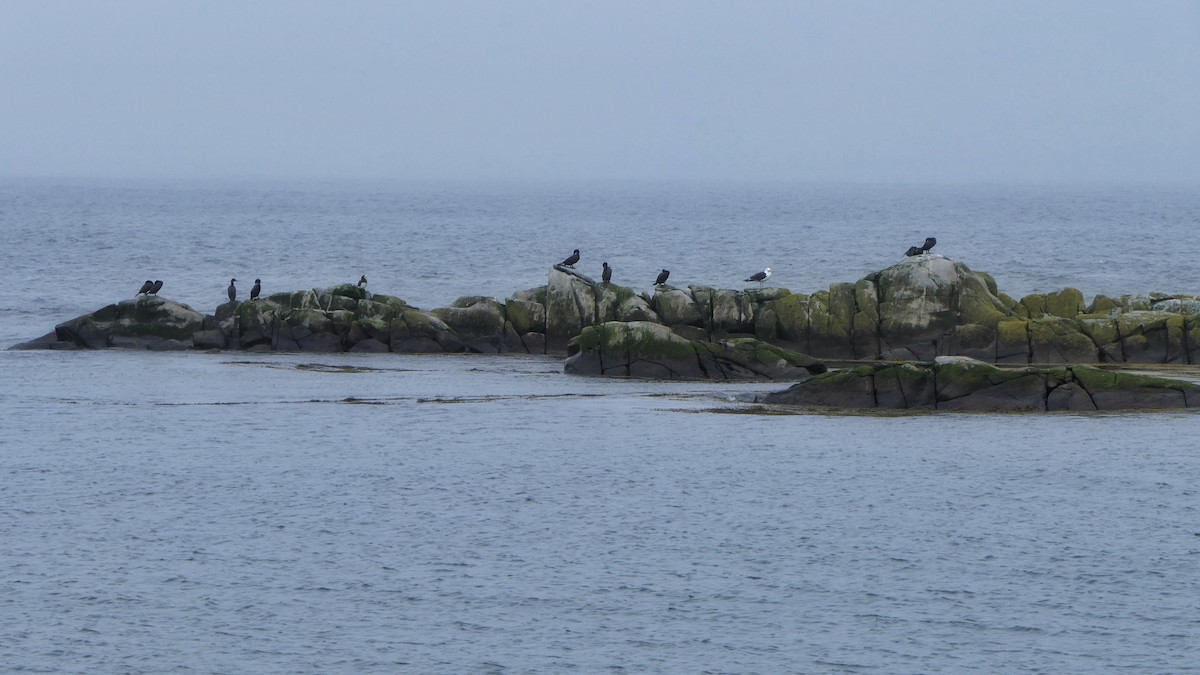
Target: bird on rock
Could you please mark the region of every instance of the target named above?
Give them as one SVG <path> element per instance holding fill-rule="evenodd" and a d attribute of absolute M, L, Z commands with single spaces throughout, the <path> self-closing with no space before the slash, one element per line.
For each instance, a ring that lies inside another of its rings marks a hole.
<path fill-rule="evenodd" d="M 937 240 L 933 237 L 927 237 L 922 246 L 911 246 L 906 252 L 906 256 L 911 257 L 926 253 L 937 244 Z"/>
<path fill-rule="evenodd" d="M 574 249 L 572 254 L 562 261 L 561 265 L 568 267 L 573 267 L 575 263 L 579 262 L 580 258 L 580 253 L 579 249 Z"/>
<path fill-rule="evenodd" d="M 163 280 L 155 280 L 153 285 L 149 291 L 149 295 L 157 295 L 163 286 Z"/>
<path fill-rule="evenodd" d="M 150 294 L 149 293 L 153 287 L 153 281 L 150 280 L 146 280 L 136 295 Z"/>
<path fill-rule="evenodd" d="M 261 280 L 256 278 L 253 286 L 250 292 L 250 299 L 254 300 L 258 298 L 261 292 Z"/>
<path fill-rule="evenodd" d="M 663 269 L 658 276 L 655 282 L 656 286 L 660 285 L 665 284 L 670 274 L 670 271 L 666 269 Z"/>
<path fill-rule="evenodd" d="M 756 282 L 760 284 L 760 286 L 772 275 L 772 271 L 769 266 L 762 271 L 754 274 L 744 280 L 750 282 Z"/>
<path fill-rule="evenodd" d="M 237 291 L 235 285 L 236 279 L 232 279 L 227 289 L 227 293 L 228 297 L 231 302 L 236 301 Z"/>
<path fill-rule="evenodd" d="M 359 288 L 366 288 L 368 284 L 367 277 L 363 274 L 357 284 Z"/>
<path fill-rule="evenodd" d="M 602 280 L 604 283 L 608 283 L 611 281 L 612 273 L 612 269 L 607 262 L 602 262 Z"/>

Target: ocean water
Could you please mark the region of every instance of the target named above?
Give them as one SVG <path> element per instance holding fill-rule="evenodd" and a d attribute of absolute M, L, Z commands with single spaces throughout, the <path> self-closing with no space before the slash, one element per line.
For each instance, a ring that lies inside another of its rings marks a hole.
<path fill-rule="evenodd" d="M 1200 663 L 1200 471 L 1194 414 L 860 416 L 762 413 L 747 401 L 780 385 L 606 381 L 565 376 L 551 357 L 0 351 L 0 670 L 12 672 L 414 672 L 696 672 L 729 673 L 1190 672 Z M 464 294 L 499 296 L 544 283 L 546 268 L 580 247 L 583 271 L 609 261 L 619 282 L 646 288 L 664 266 L 676 281 L 739 288 L 745 275 L 771 265 L 778 285 L 804 293 L 880 269 L 931 234 L 943 254 L 990 273 L 1010 296 L 1071 286 L 1093 293 L 1200 292 L 1191 240 L 1200 221 L 1200 191 L 1183 187 L 994 187 L 621 185 L 129 184 L 0 181 L 0 345 L 37 337 L 64 320 L 133 294 L 147 277 L 165 280 L 163 295 L 211 313 L 232 276 L 272 293 L 370 277 L 371 288 L 431 309 Z"/>

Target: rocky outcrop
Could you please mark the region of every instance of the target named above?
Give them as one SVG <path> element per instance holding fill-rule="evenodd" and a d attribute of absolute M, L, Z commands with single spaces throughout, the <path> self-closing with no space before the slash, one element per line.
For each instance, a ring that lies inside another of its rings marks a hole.
<path fill-rule="evenodd" d="M 1108 371 L 1085 365 L 1058 367 L 1000 367 L 965 357 L 937 357 L 933 363 L 877 363 L 826 373 L 765 397 L 765 403 L 862 409 L 914 409 L 972 411 L 1072 411 L 1178 409 L 1200 406 L 1200 386 L 1190 382 L 1136 374 Z"/>
<path fill-rule="evenodd" d="M 125 301 L 61 325 L 54 333 L 16 347 L 21 348 L 132 348 L 393 352 L 455 352 L 567 354 L 569 343 L 588 328 L 615 321 L 661 324 L 689 342 L 718 342 L 749 337 L 822 360 L 930 360 L 937 356 L 957 355 L 1000 364 L 1065 364 L 1110 362 L 1184 364 L 1200 361 L 1200 299 L 1186 295 L 1097 296 L 1089 306 L 1076 288 L 1014 299 L 999 291 L 993 278 L 937 254 L 912 257 L 851 283 L 836 283 L 807 295 L 779 288 L 732 290 L 693 285 L 686 287 L 658 286 L 653 294 L 594 280 L 569 267 L 556 266 L 549 271 L 547 285 L 518 292 L 502 302 L 486 297 L 464 296 L 447 307 L 425 312 L 391 296 L 372 294 L 354 285 L 277 294 L 258 300 L 220 305 L 213 316 L 180 313 L 175 302 L 153 297 Z"/>
<path fill-rule="evenodd" d="M 657 323 L 612 321 L 588 327 L 569 344 L 573 355 L 566 360 L 565 372 L 572 374 L 664 379 L 771 380 L 798 380 L 826 370 L 825 366 L 809 356 L 788 351 L 753 338 L 730 339 L 717 342 L 690 340 L 677 334 L 668 327 Z"/>
<path fill-rule="evenodd" d="M 192 348 L 192 335 L 204 328 L 206 316 L 187 306 L 156 296 L 145 296 L 109 305 L 93 313 L 76 318 L 56 326 L 54 332 L 34 341 L 13 346 L 19 348 L 72 349 L 76 348 L 99 349 L 110 347 L 161 350 L 178 350 Z"/>

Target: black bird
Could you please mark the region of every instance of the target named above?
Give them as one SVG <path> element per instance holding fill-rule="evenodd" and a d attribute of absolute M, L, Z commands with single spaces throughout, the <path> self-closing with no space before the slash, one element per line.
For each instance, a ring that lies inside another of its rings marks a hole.
<path fill-rule="evenodd" d="M 667 280 L 670 274 L 669 270 L 663 269 L 656 279 L 655 286 L 664 284 Z"/>
<path fill-rule="evenodd" d="M 163 280 L 155 280 L 149 292 L 150 295 L 157 295 L 163 286 Z"/>
<path fill-rule="evenodd" d="M 357 285 L 361 288 L 366 288 L 368 281 L 365 275 L 362 275 L 359 280 Z"/>
<path fill-rule="evenodd" d="M 230 301 L 232 302 L 236 300 L 237 290 L 234 284 L 237 280 L 232 278 L 227 290 L 227 294 Z"/>
<path fill-rule="evenodd" d="M 608 283 L 611 281 L 612 273 L 612 269 L 606 261 L 602 263 L 603 268 L 602 273 L 602 280 L 604 283 Z"/>
<path fill-rule="evenodd" d="M 147 279 L 136 295 L 148 294 L 153 287 L 153 281 Z"/>
<path fill-rule="evenodd" d="M 580 260 L 580 253 L 579 249 L 574 249 L 572 254 L 564 260 L 563 260 L 561 264 L 562 266 L 571 267 Z"/>
<path fill-rule="evenodd" d="M 250 299 L 254 300 L 258 298 L 261 292 L 261 279 L 255 279 L 255 283 L 250 292 Z"/>
<path fill-rule="evenodd" d="M 926 238 L 922 246 L 911 246 L 906 252 L 906 257 L 911 257 L 922 254 L 927 252 L 936 245 L 936 238 L 931 237 Z"/>
<path fill-rule="evenodd" d="M 744 280 L 750 282 L 757 282 L 761 285 L 772 275 L 772 271 L 769 266 L 762 271 L 754 274 Z"/>

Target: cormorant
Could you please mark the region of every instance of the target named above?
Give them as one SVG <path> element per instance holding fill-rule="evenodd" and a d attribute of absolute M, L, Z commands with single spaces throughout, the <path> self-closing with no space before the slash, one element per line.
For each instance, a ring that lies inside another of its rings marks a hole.
<path fill-rule="evenodd" d="M 611 281 L 612 273 L 612 269 L 606 261 L 602 263 L 603 268 L 602 273 L 602 280 L 604 283 L 608 283 Z"/>
<path fill-rule="evenodd" d="M 929 251 L 932 247 L 936 245 L 936 238 L 932 237 L 925 238 L 925 240 L 923 245 L 919 247 L 917 246 L 911 246 L 906 252 L 906 257 L 911 257 L 923 254 Z"/>
<path fill-rule="evenodd" d="M 750 282 L 757 282 L 761 285 L 767 279 L 772 275 L 772 271 L 770 267 L 767 267 L 761 272 L 756 273 L 744 280 Z"/>
<path fill-rule="evenodd" d="M 667 280 L 670 274 L 669 270 L 663 269 L 656 279 L 655 286 L 664 284 Z"/>
<path fill-rule="evenodd" d="M 261 292 L 261 279 L 255 279 L 254 285 L 250 292 L 250 299 L 254 300 L 258 298 Z"/>
<path fill-rule="evenodd" d="M 357 284 L 361 288 L 366 288 L 368 282 L 366 276 L 363 274 Z"/>
<path fill-rule="evenodd" d="M 163 280 L 155 280 L 153 285 L 149 292 L 150 295 L 157 295 L 163 286 Z"/>
<path fill-rule="evenodd" d="M 235 286 L 236 279 L 232 279 L 227 289 L 227 294 L 230 301 L 232 302 L 236 300 L 237 290 Z"/>
<path fill-rule="evenodd" d="M 574 249 L 572 254 L 562 261 L 561 266 L 571 267 L 580 260 L 580 253 L 579 249 Z"/>
<path fill-rule="evenodd" d="M 141 295 L 149 293 L 153 287 L 153 281 L 147 279 L 136 295 Z"/>

